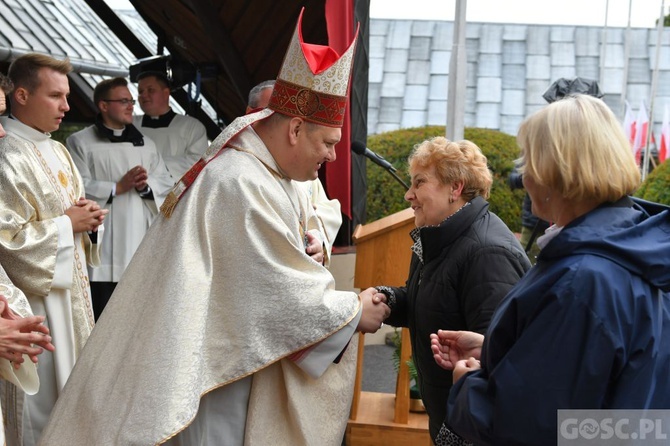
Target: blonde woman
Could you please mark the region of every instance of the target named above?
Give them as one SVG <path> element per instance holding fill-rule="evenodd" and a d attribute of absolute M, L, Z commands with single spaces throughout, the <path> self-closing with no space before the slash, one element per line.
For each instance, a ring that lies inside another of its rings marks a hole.
<path fill-rule="evenodd" d="M 512 289 L 496 311 L 485 337 L 471 332 L 441 331 L 431 336 L 436 363 L 454 371 L 455 384 L 449 396 L 447 426 L 476 445 L 505 445 L 556 444 L 558 409 L 670 409 L 670 401 L 670 281 L 670 211 L 662 206 L 628 197 L 638 186 L 640 175 L 628 143 L 614 114 L 602 100 L 580 94 L 553 103 L 523 121 L 518 134 L 525 186 L 532 199 L 534 215 L 554 223 L 538 241 L 541 249 L 536 266 Z"/>

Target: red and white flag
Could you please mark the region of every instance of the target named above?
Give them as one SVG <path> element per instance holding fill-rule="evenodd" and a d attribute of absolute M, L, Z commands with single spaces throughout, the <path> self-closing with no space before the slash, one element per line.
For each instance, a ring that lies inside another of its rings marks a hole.
<path fill-rule="evenodd" d="M 635 124 L 635 133 L 633 147 L 633 151 L 637 164 L 640 165 L 641 160 L 641 156 L 647 145 L 647 135 L 649 123 L 649 118 L 643 101 L 642 100 Z"/>
<path fill-rule="evenodd" d="M 660 139 L 660 145 L 658 154 L 659 158 L 659 163 L 663 163 L 667 158 L 668 154 L 670 151 L 670 109 L 666 103 L 664 110 Z"/>
<path fill-rule="evenodd" d="M 632 108 L 631 107 L 627 100 L 626 102 L 626 106 L 624 119 L 623 124 L 623 129 L 632 149 L 634 144 L 635 136 L 635 121 Z"/>

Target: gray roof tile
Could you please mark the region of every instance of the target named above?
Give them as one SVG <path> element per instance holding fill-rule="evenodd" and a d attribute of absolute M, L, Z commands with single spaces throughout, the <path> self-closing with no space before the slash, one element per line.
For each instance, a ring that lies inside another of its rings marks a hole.
<path fill-rule="evenodd" d="M 576 75 L 580 77 L 591 79 L 598 79 L 600 67 L 599 66 L 599 58 L 590 56 L 577 56 L 575 63 L 576 63 L 575 67 Z"/>
<path fill-rule="evenodd" d="M 449 74 L 449 68 L 451 55 L 451 51 L 433 51 L 430 60 L 430 74 Z"/>
<path fill-rule="evenodd" d="M 371 35 L 369 38 L 369 45 L 370 57 L 383 57 L 385 53 L 386 47 L 386 37 L 379 35 Z"/>
<path fill-rule="evenodd" d="M 525 116 L 525 90 L 513 90 L 509 89 L 507 90 L 503 90 L 502 95 L 502 106 L 501 111 L 503 115 L 512 115 Z"/>
<path fill-rule="evenodd" d="M 427 125 L 445 125 L 447 117 L 447 100 L 428 100 L 428 108 Z"/>
<path fill-rule="evenodd" d="M 574 42 L 575 38 L 575 26 L 552 26 L 550 33 L 550 42 Z"/>
<path fill-rule="evenodd" d="M 656 88 L 656 93 L 657 99 L 662 96 L 670 96 L 670 70 L 661 71 L 659 70 L 657 83 Z M 667 103 L 670 108 L 670 102 L 667 102 Z"/>
<path fill-rule="evenodd" d="M 502 98 L 502 82 L 500 77 L 478 77 L 477 82 L 477 94 L 476 99 L 479 104 L 485 102 L 490 103 L 499 103 Z"/>
<path fill-rule="evenodd" d="M 551 62 L 552 66 L 574 66 L 575 62 L 575 47 L 573 42 L 551 42 Z"/>
<path fill-rule="evenodd" d="M 436 22 L 435 27 L 435 33 L 432 39 L 432 50 L 449 50 L 452 48 L 453 36 L 453 22 L 440 21 L 442 22 Z"/>
<path fill-rule="evenodd" d="M 431 57 L 431 38 L 422 36 L 412 36 L 410 41 L 409 60 L 429 60 Z"/>
<path fill-rule="evenodd" d="M 429 99 L 434 100 L 447 100 L 448 79 L 448 75 L 430 75 L 429 95 Z"/>
<path fill-rule="evenodd" d="M 428 85 L 408 85 L 406 88 L 406 94 L 405 92 L 403 107 L 404 111 L 415 110 L 420 110 L 425 111 L 427 107 L 428 97 Z"/>
<path fill-rule="evenodd" d="M 431 67 L 431 62 L 427 60 L 410 60 L 408 65 L 407 76 L 407 81 L 408 85 L 429 85 L 430 81 Z"/>
<path fill-rule="evenodd" d="M 646 29 L 631 29 L 630 32 L 631 37 L 630 44 L 630 52 L 629 56 L 632 60 L 632 58 L 648 58 L 648 46 L 647 42 L 650 32 Z M 651 45 L 655 45 L 655 41 L 654 43 Z"/>
<path fill-rule="evenodd" d="M 670 46 L 665 47 L 661 47 L 658 60 L 659 61 L 658 66 L 659 70 L 670 70 Z M 656 50 L 654 47 L 653 52 L 650 48 L 650 62 L 652 67 L 656 67 Z"/>
<path fill-rule="evenodd" d="M 622 83 L 623 81 L 623 68 L 605 68 L 604 73 L 604 79 L 599 84 L 602 91 L 607 94 L 621 94 L 623 87 Z"/>
<path fill-rule="evenodd" d="M 551 78 L 551 60 L 550 56 L 538 55 L 531 55 L 529 54 L 526 58 L 526 78 L 530 80 L 534 79 L 538 79 L 547 80 Z"/>
<path fill-rule="evenodd" d="M 380 102 L 381 94 L 381 83 L 374 83 L 370 82 L 368 86 L 368 103 L 369 107 L 377 107 Z"/>
<path fill-rule="evenodd" d="M 502 37 L 503 41 L 521 41 L 525 42 L 527 38 L 527 25 L 519 25 L 505 24 L 504 29 Z"/>
<path fill-rule="evenodd" d="M 512 135 L 516 135 L 519 127 L 524 118 L 523 116 L 509 115 L 501 115 L 500 131 Z"/>
<path fill-rule="evenodd" d="M 550 31 L 550 26 L 529 26 L 528 30 L 527 45 L 527 49 L 528 55 L 549 55 L 550 53 L 549 37 Z"/>
<path fill-rule="evenodd" d="M 502 69 L 502 86 L 503 90 L 508 89 L 524 89 L 526 85 L 526 64 L 503 64 Z"/>
<path fill-rule="evenodd" d="M 479 56 L 478 65 L 477 76 L 492 77 L 500 77 L 502 69 L 502 58 L 500 53 L 496 54 L 488 54 L 484 53 Z"/>
<path fill-rule="evenodd" d="M 406 20 L 393 20 L 389 28 L 388 43 L 387 41 L 388 48 L 401 49 L 409 50 L 412 21 Z"/>
<path fill-rule="evenodd" d="M 650 88 L 650 84 L 629 84 L 627 88 L 627 100 L 631 106 L 636 110 L 638 109 L 641 101 L 643 100 L 647 103 L 649 102 Z"/>
<path fill-rule="evenodd" d="M 623 68 L 625 64 L 624 49 L 623 44 L 609 44 L 604 48 L 606 48 L 605 59 L 605 67 L 616 68 Z"/>
<path fill-rule="evenodd" d="M 482 26 L 480 32 L 480 52 L 484 54 L 500 54 L 502 51 L 502 37 L 504 28 L 502 25 L 490 24 L 487 26 Z"/>
<path fill-rule="evenodd" d="M 386 52 L 384 62 L 384 71 L 388 73 L 405 73 L 407 70 L 409 51 L 408 49 L 387 49 Z"/>
<path fill-rule="evenodd" d="M 419 111 L 415 110 L 404 110 L 402 115 L 401 126 L 403 128 L 422 127 L 426 125 L 426 110 Z"/>
<path fill-rule="evenodd" d="M 651 68 L 648 59 L 634 59 L 630 58 L 628 66 L 628 82 L 633 84 L 640 83 L 646 83 L 650 84 L 651 82 L 652 69 Z"/>
<path fill-rule="evenodd" d="M 402 113 L 402 108 L 403 98 L 398 98 L 382 97 L 380 102 L 379 113 L 379 122 L 385 124 L 392 123 L 399 124 Z"/>
<path fill-rule="evenodd" d="M 370 83 L 382 82 L 384 73 L 384 58 L 372 58 L 372 56 L 369 60 L 369 68 L 368 79 Z"/>
<path fill-rule="evenodd" d="M 414 37 L 425 37 L 432 38 L 435 32 L 436 22 L 428 20 L 417 20 L 412 22 L 411 35 Z"/>
<path fill-rule="evenodd" d="M 575 68 L 574 64 L 570 66 L 552 66 L 551 71 L 550 80 L 553 81 L 560 78 L 574 78 L 576 75 Z"/>
<path fill-rule="evenodd" d="M 526 104 L 526 114 L 528 114 L 529 106 L 540 105 L 546 105 L 546 101 L 543 99 L 542 95 L 544 94 L 551 84 L 551 82 L 547 80 L 528 80 L 527 83 L 526 94 L 525 98 Z"/>
<path fill-rule="evenodd" d="M 468 38 L 465 43 L 466 49 L 466 56 L 467 62 L 477 62 L 479 57 L 479 39 Z"/>
<path fill-rule="evenodd" d="M 502 60 L 503 64 L 524 64 L 526 56 L 526 43 L 523 41 L 503 41 L 502 48 Z"/>
<path fill-rule="evenodd" d="M 479 127 L 495 129 L 500 129 L 500 103 L 478 103 L 476 109 L 476 125 Z"/>
<path fill-rule="evenodd" d="M 582 56 L 589 56 L 600 57 L 600 33 L 598 28 L 584 27 L 578 27 L 575 31 L 575 54 L 577 57 Z"/>
<path fill-rule="evenodd" d="M 382 88 L 381 92 L 382 96 L 382 101 L 384 97 L 388 98 L 393 97 L 401 98 L 405 95 L 406 73 L 385 73 L 382 83 Z"/>
<path fill-rule="evenodd" d="M 379 35 L 384 36 L 388 35 L 390 23 L 392 22 L 391 20 L 381 19 L 376 19 L 374 20 L 370 20 L 369 30 L 370 36 Z"/>

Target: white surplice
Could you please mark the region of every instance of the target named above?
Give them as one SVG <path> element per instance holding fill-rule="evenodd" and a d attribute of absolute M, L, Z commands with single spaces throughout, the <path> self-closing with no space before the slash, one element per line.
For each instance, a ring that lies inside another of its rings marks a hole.
<path fill-rule="evenodd" d="M 152 140 L 145 136 L 143 145 L 135 146 L 130 142 L 110 142 L 109 139 L 99 134 L 95 126 L 90 126 L 71 135 L 65 143 L 83 179 L 87 197 L 110 211 L 105 220 L 105 236 L 101 250 L 101 261 L 99 266 L 89 269 L 90 281 L 95 282 L 118 282 L 149 227 L 157 214 L 160 206 L 173 184 L 173 180 Z M 109 203 L 113 187 L 129 170 L 138 165 L 144 166 L 148 173 L 148 184 L 152 191 L 154 199 L 142 199 L 135 189 L 115 196 Z"/>

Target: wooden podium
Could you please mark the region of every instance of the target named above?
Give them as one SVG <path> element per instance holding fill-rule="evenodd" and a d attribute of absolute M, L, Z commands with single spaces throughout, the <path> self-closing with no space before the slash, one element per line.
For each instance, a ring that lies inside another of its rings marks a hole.
<path fill-rule="evenodd" d="M 391 394 L 361 391 L 363 357 L 364 353 L 364 335 L 360 334 L 359 343 L 357 369 L 352 407 L 346 433 L 346 446 L 374 446 L 378 445 L 391 446 L 412 444 L 429 446 L 432 444 L 428 430 L 428 419 L 426 414 L 410 413 L 409 370 L 407 363 L 411 355 L 411 348 L 408 329 L 404 328 L 401 335 L 401 343 L 400 364 L 395 397 Z M 414 213 L 410 208 L 365 225 L 358 225 L 353 235 L 356 246 L 356 258 L 354 286 L 362 290 L 377 285 L 401 286 L 405 284 L 410 265 L 412 240 L 408 233 L 414 228 Z"/>

